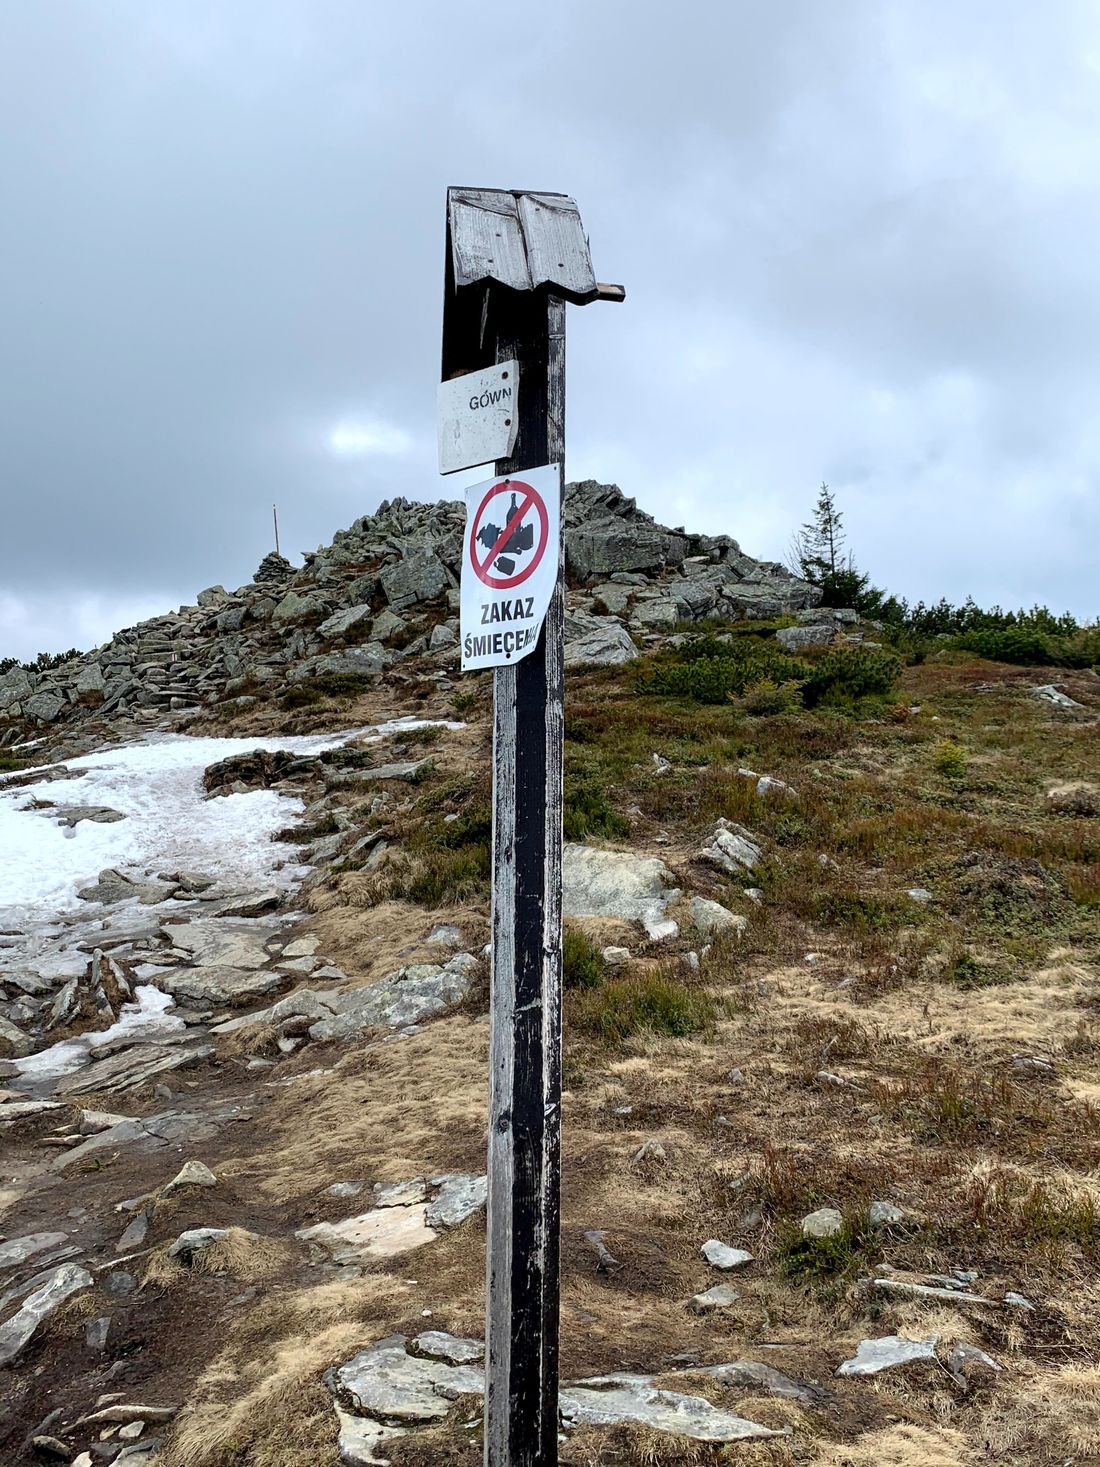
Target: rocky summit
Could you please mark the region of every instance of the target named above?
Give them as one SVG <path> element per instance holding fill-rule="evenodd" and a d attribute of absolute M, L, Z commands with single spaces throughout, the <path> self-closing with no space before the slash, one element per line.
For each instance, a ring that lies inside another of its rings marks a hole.
<path fill-rule="evenodd" d="M 457 592 L 465 511 L 459 500 L 426 504 L 395 499 L 336 534 L 331 544 L 306 554 L 301 569 L 275 553 L 267 554 L 250 583 L 231 592 L 218 585 L 198 593 L 196 603 L 122 631 L 103 647 L 44 670 L 18 666 L 0 675 L 0 743 L 16 741 L 20 722 L 35 727 L 78 724 L 90 717 L 129 716 L 145 726 L 234 697 L 247 697 L 254 686 L 330 677 L 378 678 L 398 664 L 449 666 L 457 658 Z M 616 487 L 588 481 L 567 485 L 565 507 L 566 560 L 570 584 L 566 655 L 573 665 L 626 662 L 657 633 L 716 616 L 772 617 L 814 605 L 821 595 L 778 564 L 755 561 L 731 539 L 665 529 Z"/>
<path fill-rule="evenodd" d="M 661 526 L 614 487 L 568 486 L 563 908 L 565 913 L 559 1454 L 563 1467 L 749 1463 L 817 1467 L 1040 1467 L 1100 1460 L 1098 1241 L 1100 675 L 1090 666 L 1004 664 L 936 638 L 908 642 L 729 540 Z M 273 553 L 238 591 L 216 588 L 76 659 L 6 669 L 0 684 L 0 1457 L 5 1467 L 474 1467 L 482 1460 L 493 727 L 490 675 L 458 675 L 457 608 L 462 505 L 388 502 L 294 566 Z"/>

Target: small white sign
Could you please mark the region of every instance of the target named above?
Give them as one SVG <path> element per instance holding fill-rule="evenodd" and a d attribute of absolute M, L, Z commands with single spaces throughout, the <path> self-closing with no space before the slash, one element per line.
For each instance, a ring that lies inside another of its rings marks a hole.
<path fill-rule="evenodd" d="M 463 375 L 441 383 L 438 392 L 438 437 L 440 473 L 444 474 L 509 457 L 515 445 L 518 426 L 518 363 L 509 361 L 484 370 Z"/>
<path fill-rule="evenodd" d="M 535 648 L 558 576 L 560 552 L 560 465 L 552 464 L 474 485 L 466 491 L 467 518 L 463 546 L 460 599 L 461 665 L 463 671 L 508 665 L 530 654 Z"/>

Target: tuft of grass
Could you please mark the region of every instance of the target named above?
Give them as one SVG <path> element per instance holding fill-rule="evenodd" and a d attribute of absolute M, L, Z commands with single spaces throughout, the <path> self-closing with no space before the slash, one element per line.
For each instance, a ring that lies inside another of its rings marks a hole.
<path fill-rule="evenodd" d="M 693 988 L 662 968 L 645 973 L 609 980 L 598 987 L 578 992 L 570 1008 L 570 1018 L 575 1028 L 607 1043 L 618 1044 L 635 1035 L 648 1034 L 684 1037 L 709 1030 L 717 1017 L 714 1001 L 702 990 Z"/>
<path fill-rule="evenodd" d="M 565 931 L 563 939 L 563 986 L 567 989 L 593 989 L 599 987 L 606 975 L 607 965 L 599 949 L 582 930 L 570 928 Z"/>
<path fill-rule="evenodd" d="M 582 841 L 593 835 L 612 839 L 626 835 L 630 829 L 627 821 L 613 810 L 601 789 L 593 782 L 577 778 L 567 771 L 565 786 L 563 817 L 563 832 L 566 840 Z"/>

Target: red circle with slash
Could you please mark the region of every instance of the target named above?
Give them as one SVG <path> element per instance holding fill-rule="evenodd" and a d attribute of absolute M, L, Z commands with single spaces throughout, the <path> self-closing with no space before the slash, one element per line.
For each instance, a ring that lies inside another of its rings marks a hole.
<path fill-rule="evenodd" d="M 549 538 L 549 517 L 542 496 L 530 485 L 517 479 L 505 479 L 492 485 L 482 500 L 474 517 L 469 540 L 469 558 L 473 571 L 482 582 L 494 590 L 509 589 L 523 583 L 534 573 L 544 556 Z M 492 575 L 489 568 L 532 509 L 538 518 L 538 538 L 529 564 L 511 576 Z M 516 512 L 509 516 L 494 545 L 483 558 L 479 560 L 477 544 L 483 517 L 488 506 L 495 497 L 506 492 L 514 492 L 518 500 Z"/>

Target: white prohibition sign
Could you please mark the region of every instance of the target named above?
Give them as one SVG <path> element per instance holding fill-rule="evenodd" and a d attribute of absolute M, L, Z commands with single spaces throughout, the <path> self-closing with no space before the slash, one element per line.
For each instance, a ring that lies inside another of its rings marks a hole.
<path fill-rule="evenodd" d="M 560 533 L 560 475 L 557 465 L 548 465 L 478 484 L 466 490 L 467 519 L 463 550 L 461 589 L 461 663 L 463 671 L 509 664 L 529 654 L 537 643 L 558 573 Z"/>

